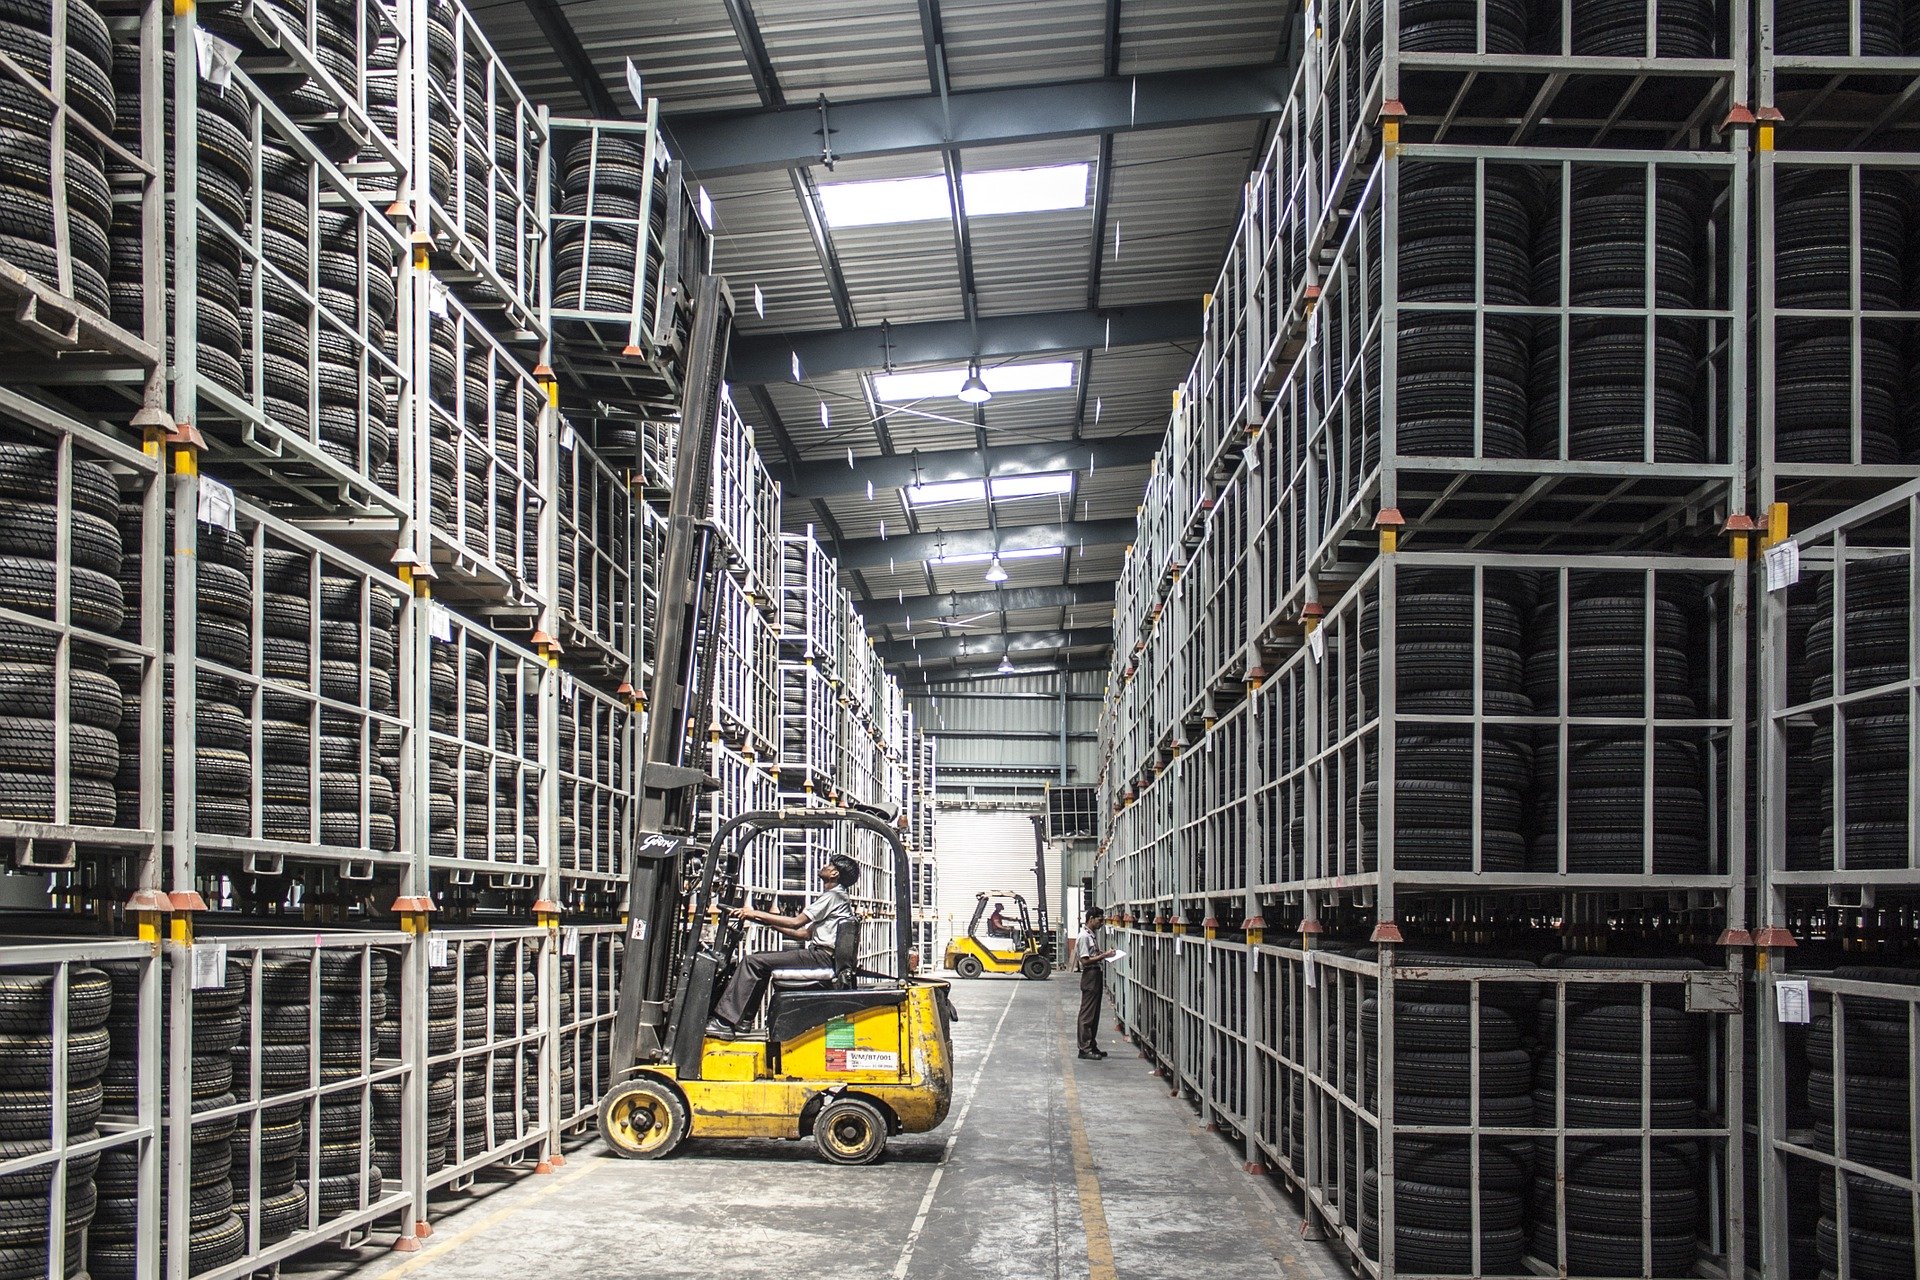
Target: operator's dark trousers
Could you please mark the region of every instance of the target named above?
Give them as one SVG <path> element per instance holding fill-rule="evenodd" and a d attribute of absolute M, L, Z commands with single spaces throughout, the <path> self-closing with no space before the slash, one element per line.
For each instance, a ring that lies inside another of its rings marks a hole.
<path fill-rule="evenodd" d="M 813 968 L 832 967 L 832 954 L 824 948 L 804 946 L 777 951 L 750 953 L 738 964 L 714 1011 L 714 1017 L 736 1028 L 741 1025 L 749 1010 L 756 1006 L 771 972 L 778 969 Z"/>
<path fill-rule="evenodd" d="M 1082 1053 L 1097 1049 L 1096 1036 L 1104 988 L 1104 966 L 1097 963 L 1083 966 L 1080 976 L 1081 1003 L 1077 1021 L 1078 1047 Z"/>

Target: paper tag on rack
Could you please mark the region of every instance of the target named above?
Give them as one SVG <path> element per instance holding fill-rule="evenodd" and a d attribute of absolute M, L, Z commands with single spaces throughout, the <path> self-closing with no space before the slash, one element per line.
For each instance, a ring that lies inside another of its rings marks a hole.
<path fill-rule="evenodd" d="M 204 28 L 196 28 L 195 35 L 198 69 L 201 78 L 224 93 L 231 80 L 241 49 L 236 45 L 228 42 Z"/>
<path fill-rule="evenodd" d="M 434 640 L 451 643 L 453 639 L 452 620 L 448 610 L 436 602 L 428 601 L 430 634 Z"/>
<path fill-rule="evenodd" d="M 428 939 L 428 962 L 431 968 L 447 968 L 450 962 L 448 939 L 444 936 L 429 934 Z"/>
<path fill-rule="evenodd" d="M 577 956 L 579 952 L 580 929 L 576 926 L 571 926 L 563 929 L 561 933 L 560 954 L 565 957 Z"/>
<path fill-rule="evenodd" d="M 428 281 L 428 310 L 430 315 L 444 320 L 449 315 L 450 287 L 435 278 Z"/>
<path fill-rule="evenodd" d="M 1797 583 L 1800 575 L 1800 559 L 1797 541 L 1788 539 L 1766 550 L 1764 554 L 1766 587 L 1769 592 L 1782 590 Z"/>
<path fill-rule="evenodd" d="M 563 424 L 559 437 L 559 447 L 563 450 L 571 450 L 575 443 L 575 433 L 571 425 Z"/>
<path fill-rule="evenodd" d="M 224 987 L 226 978 L 227 946 L 223 943 L 199 943 L 192 948 L 192 987 L 197 990 Z"/>
<path fill-rule="evenodd" d="M 202 475 L 200 482 L 197 504 L 197 518 L 202 523 L 231 532 L 235 531 L 235 494 L 229 486 Z"/>
<path fill-rule="evenodd" d="M 563 702 L 572 703 L 574 699 L 574 681 L 569 673 L 562 671 L 560 675 L 559 690 L 560 697 Z"/>
<path fill-rule="evenodd" d="M 645 115 L 646 105 L 644 95 L 643 77 L 631 58 L 625 59 L 624 68 L 626 86 L 636 106 Z"/>
<path fill-rule="evenodd" d="M 1325 634 L 1322 627 L 1316 626 L 1308 635 L 1308 645 L 1314 661 L 1319 662 L 1324 660 L 1325 654 Z"/>
<path fill-rule="evenodd" d="M 1811 1021 L 1811 1005 L 1808 981 L 1804 980 L 1780 980 L 1775 983 L 1778 1021 L 1784 1024 L 1805 1024 Z"/>
<path fill-rule="evenodd" d="M 1305 985 L 1310 988 L 1317 986 L 1317 965 L 1313 955 L 1310 951 L 1305 954 L 1303 968 Z"/>

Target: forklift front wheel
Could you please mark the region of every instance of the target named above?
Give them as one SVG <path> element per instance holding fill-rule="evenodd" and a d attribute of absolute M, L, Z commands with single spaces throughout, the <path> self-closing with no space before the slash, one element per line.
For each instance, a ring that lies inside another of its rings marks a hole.
<path fill-rule="evenodd" d="M 669 1154 L 684 1140 L 689 1128 L 689 1116 L 686 1104 L 672 1087 L 659 1080 L 639 1077 L 616 1087 L 603 1099 L 598 1111 L 600 1132 L 610 1148 L 622 1157 L 636 1159 L 655 1159 Z"/>
<path fill-rule="evenodd" d="M 1021 970 L 1024 977 L 1033 980 L 1041 980 L 1049 978 L 1051 974 L 1051 966 L 1044 956 L 1035 954 L 1024 957 Z"/>
<path fill-rule="evenodd" d="M 983 968 L 978 958 L 970 955 L 961 955 L 955 962 L 953 966 L 955 972 L 959 977 L 967 979 L 975 979 L 982 976 Z"/>
<path fill-rule="evenodd" d="M 878 1160 L 886 1145 L 888 1129 L 887 1119 L 874 1104 L 858 1097 L 840 1097 L 827 1101 L 815 1118 L 814 1132 L 821 1154 L 831 1162 L 843 1165 L 864 1165 Z"/>

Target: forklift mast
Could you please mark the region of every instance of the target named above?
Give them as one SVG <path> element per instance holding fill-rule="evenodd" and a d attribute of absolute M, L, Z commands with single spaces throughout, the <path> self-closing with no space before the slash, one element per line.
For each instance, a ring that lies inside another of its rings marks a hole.
<path fill-rule="evenodd" d="M 1033 816 L 1035 839 L 1035 862 L 1037 929 L 1043 951 L 1050 960 L 1058 961 L 1057 943 L 1049 923 L 1048 891 L 1046 873 L 1047 816 L 1043 813 Z"/>
<path fill-rule="evenodd" d="M 699 283 L 688 345 L 681 417 L 661 571 L 652 681 L 647 698 L 636 841 L 629 888 L 628 923 L 611 1051 L 615 1078 L 638 1061 L 657 1059 L 662 1053 L 679 953 L 686 947 L 683 893 L 687 854 L 695 839 L 699 795 L 708 778 L 705 735 L 688 731 L 705 727 L 710 717 L 716 647 L 711 641 L 718 577 L 725 569 L 709 516 L 722 385 L 733 323 L 734 302 L 720 276 L 708 274 Z"/>

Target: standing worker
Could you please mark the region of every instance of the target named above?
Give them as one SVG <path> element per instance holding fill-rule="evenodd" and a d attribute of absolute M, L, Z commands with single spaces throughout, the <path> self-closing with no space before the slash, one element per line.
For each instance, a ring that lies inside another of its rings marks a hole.
<path fill-rule="evenodd" d="M 1098 908 L 1088 908 L 1085 922 L 1075 941 L 1075 954 L 1080 973 L 1081 1000 L 1077 1026 L 1080 1059 L 1096 1060 L 1107 1058 L 1107 1054 L 1098 1047 L 1095 1039 L 1104 989 L 1104 963 L 1115 954 L 1111 949 L 1102 948 L 1098 934 L 1104 917 Z"/>

